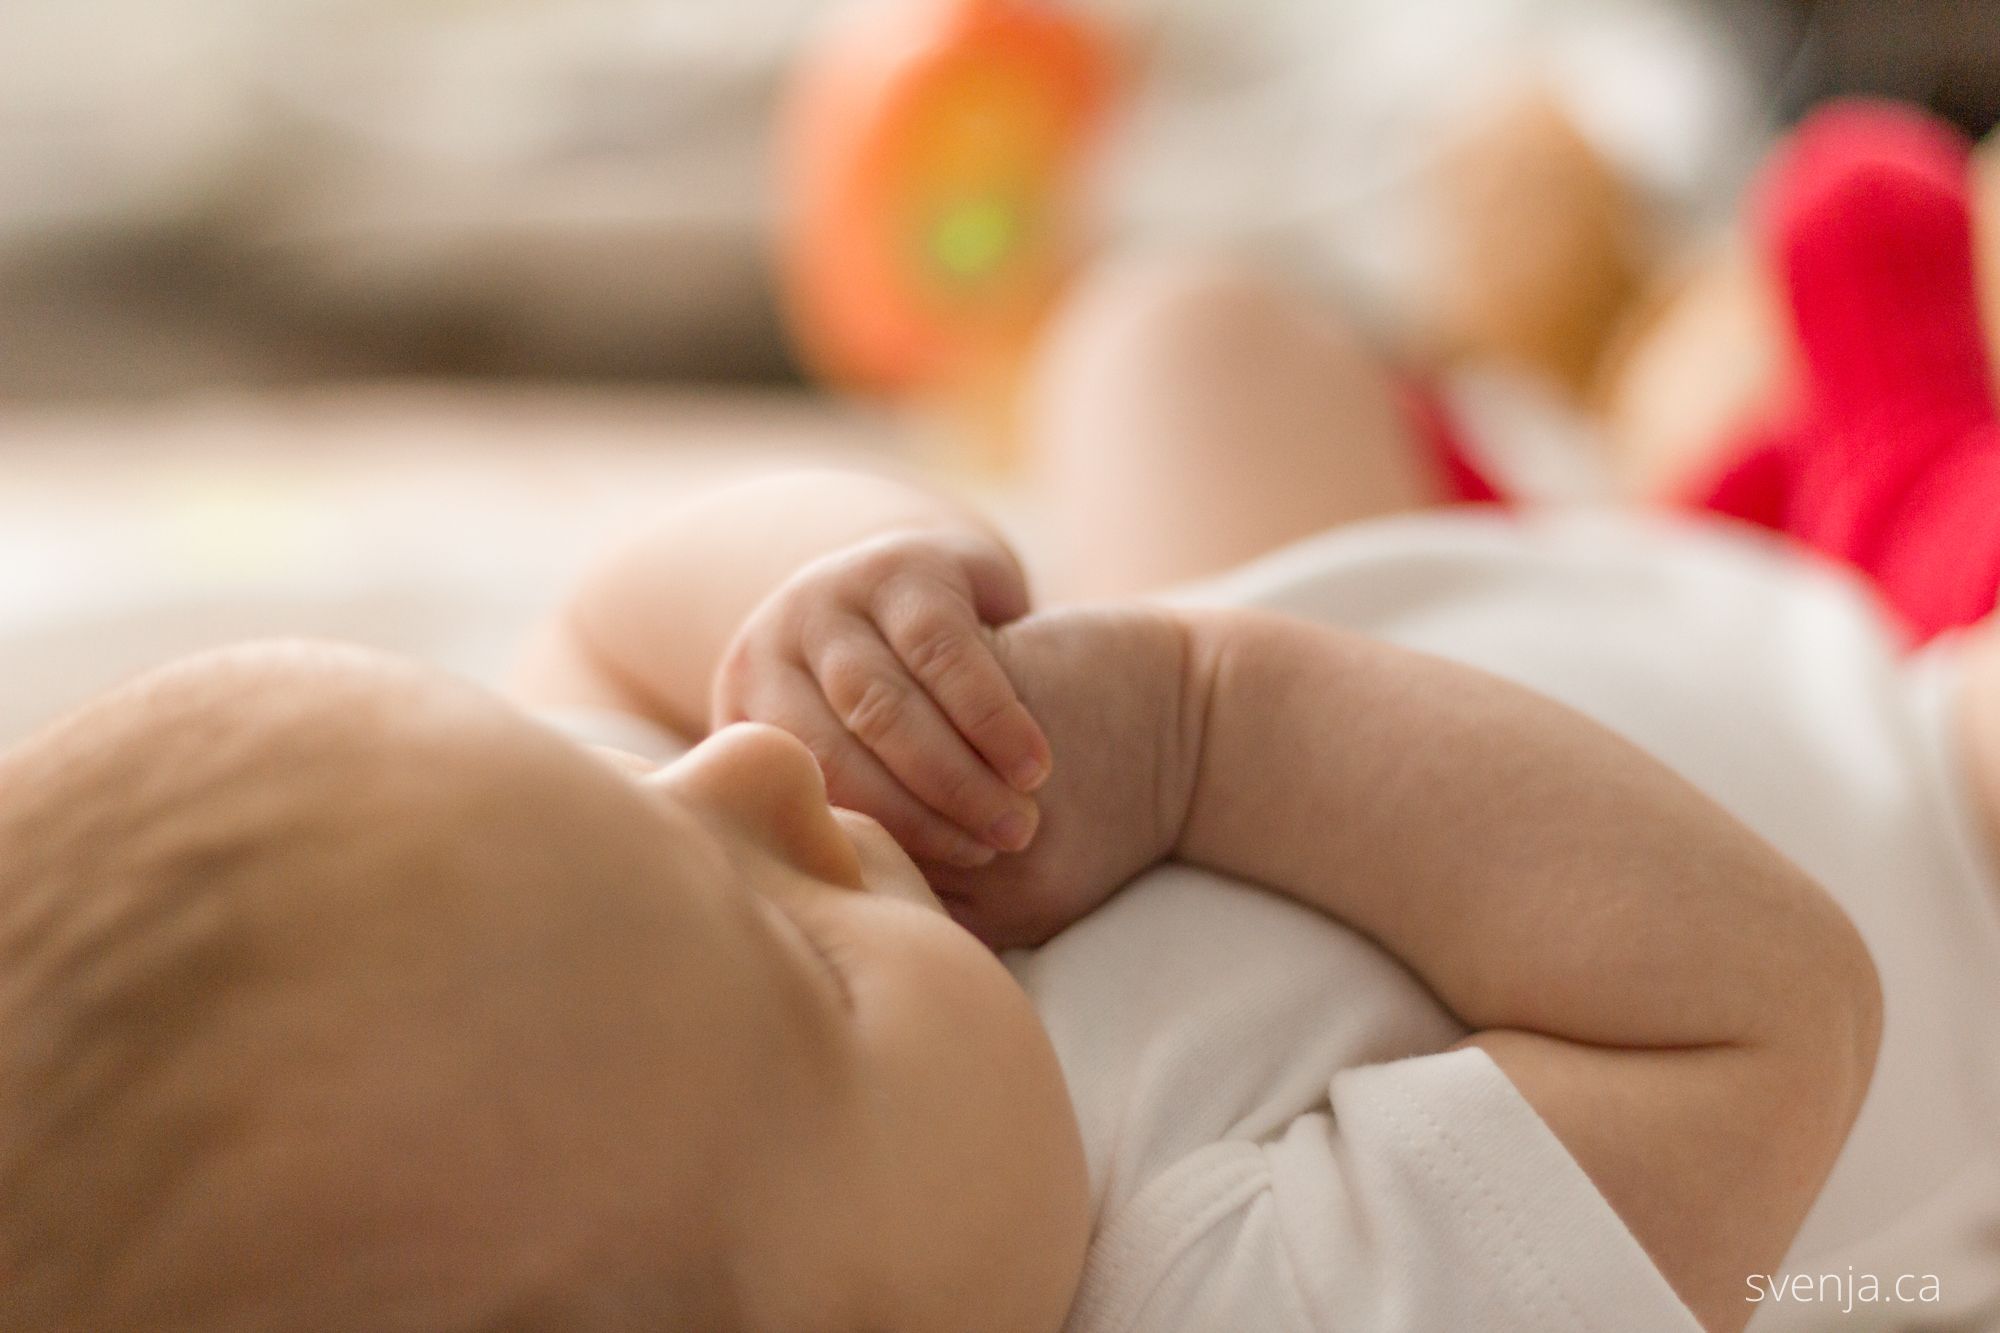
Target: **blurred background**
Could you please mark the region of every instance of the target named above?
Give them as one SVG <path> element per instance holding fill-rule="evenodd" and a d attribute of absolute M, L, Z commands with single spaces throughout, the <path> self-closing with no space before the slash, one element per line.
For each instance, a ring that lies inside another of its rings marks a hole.
<path fill-rule="evenodd" d="M 361 637 L 490 675 L 518 628 L 604 536 L 697 477 L 756 457 L 924 447 L 920 425 L 814 391 L 788 345 L 772 275 L 773 113 L 793 69 L 842 0 L 16 0 L 0 19 L 0 744 L 87 691 L 162 656 L 246 633 L 309 631 Z M 1090 183 L 1105 245 L 1195 243 L 1250 253 L 1358 317 L 1387 348 L 1423 367 L 1497 367 L 1540 406 L 1520 434 L 1619 428 L 1621 403 L 1648 397 L 1644 372 L 1605 387 L 1631 337 L 1727 240 L 1745 181 L 1782 127 L 1827 95 L 1870 90 L 1926 104 L 1982 137 L 2000 115 L 2000 0 L 1062 0 L 1099 16 L 1115 35 L 1129 77 Z"/>

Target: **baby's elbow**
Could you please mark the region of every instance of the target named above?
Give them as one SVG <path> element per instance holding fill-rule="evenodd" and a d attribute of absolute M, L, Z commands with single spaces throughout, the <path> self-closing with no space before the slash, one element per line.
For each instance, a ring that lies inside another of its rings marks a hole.
<path fill-rule="evenodd" d="M 1799 1094 L 1809 1092 L 1836 1154 L 1855 1122 L 1871 1082 L 1882 1037 L 1885 1006 L 1879 974 L 1868 946 L 1851 921 L 1831 899 L 1820 894 L 1813 926 L 1799 942 L 1787 1022 L 1773 1038 L 1773 1047 L 1782 1052 Z M 1802 1108 L 1796 1098 L 1790 1108 L 1795 1116 Z"/>
<path fill-rule="evenodd" d="M 1839 990 L 1844 1004 L 1845 1058 L 1851 1081 L 1853 1113 L 1857 1115 L 1873 1075 L 1883 1034 L 1885 1004 L 1880 976 L 1870 949 L 1852 922 L 1841 912 L 1839 921 L 1840 961 L 1838 966 Z"/>

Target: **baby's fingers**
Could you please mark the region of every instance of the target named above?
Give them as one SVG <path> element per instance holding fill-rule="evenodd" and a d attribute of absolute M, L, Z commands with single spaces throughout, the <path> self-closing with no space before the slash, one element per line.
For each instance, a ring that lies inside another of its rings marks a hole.
<path fill-rule="evenodd" d="M 1032 792 L 1049 776 L 1050 747 L 1041 729 L 1021 701 L 994 651 L 972 603 L 958 590 L 915 574 L 885 583 L 875 597 L 875 615 L 882 632 L 904 666 L 986 764 L 1018 792 Z"/>
<path fill-rule="evenodd" d="M 995 852 L 916 799 L 848 730 L 822 697 L 818 683 L 803 670 L 792 668 L 785 673 L 786 679 L 773 683 L 743 716 L 783 728 L 806 744 L 820 766 L 831 804 L 863 812 L 878 821 L 915 859 L 965 868 L 976 868 L 992 861 Z"/>
<path fill-rule="evenodd" d="M 988 846 L 1003 851 L 1020 851 L 1031 840 L 1038 816 L 1034 803 L 994 775 L 867 621 L 844 617 L 809 654 L 809 662 L 829 705 L 841 722 L 911 794 Z"/>

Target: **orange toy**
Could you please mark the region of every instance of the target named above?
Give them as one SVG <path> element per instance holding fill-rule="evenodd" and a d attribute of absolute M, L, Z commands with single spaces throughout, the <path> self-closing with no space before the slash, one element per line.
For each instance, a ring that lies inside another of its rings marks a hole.
<path fill-rule="evenodd" d="M 1084 246 L 1076 201 L 1088 149 L 1110 101 L 1113 79 L 1108 44 L 1095 26 L 1036 0 L 893 0 L 866 8 L 829 36 L 803 67 L 781 124 L 784 174 L 779 236 L 780 274 L 794 336 L 811 369 L 840 386 L 877 393 L 959 396 L 978 393 L 1011 368 Z"/>

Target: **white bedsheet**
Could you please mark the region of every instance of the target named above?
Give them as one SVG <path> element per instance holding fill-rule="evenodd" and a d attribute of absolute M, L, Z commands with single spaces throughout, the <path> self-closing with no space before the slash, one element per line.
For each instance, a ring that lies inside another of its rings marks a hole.
<path fill-rule="evenodd" d="M 460 389 L 377 387 L 111 411 L 0 414 L 0 746 L 117 680 L 177 655 L 249 637 L 323 634 L 414 655 L 483 679 L 498 674 L 531 620 L 548 609 L 592 554 L 702 481 L 786 459 L 848 457 L 882 431 L 807 399 L 775 393 L 751 396 L 557 393 L 479 386 Z"/>

